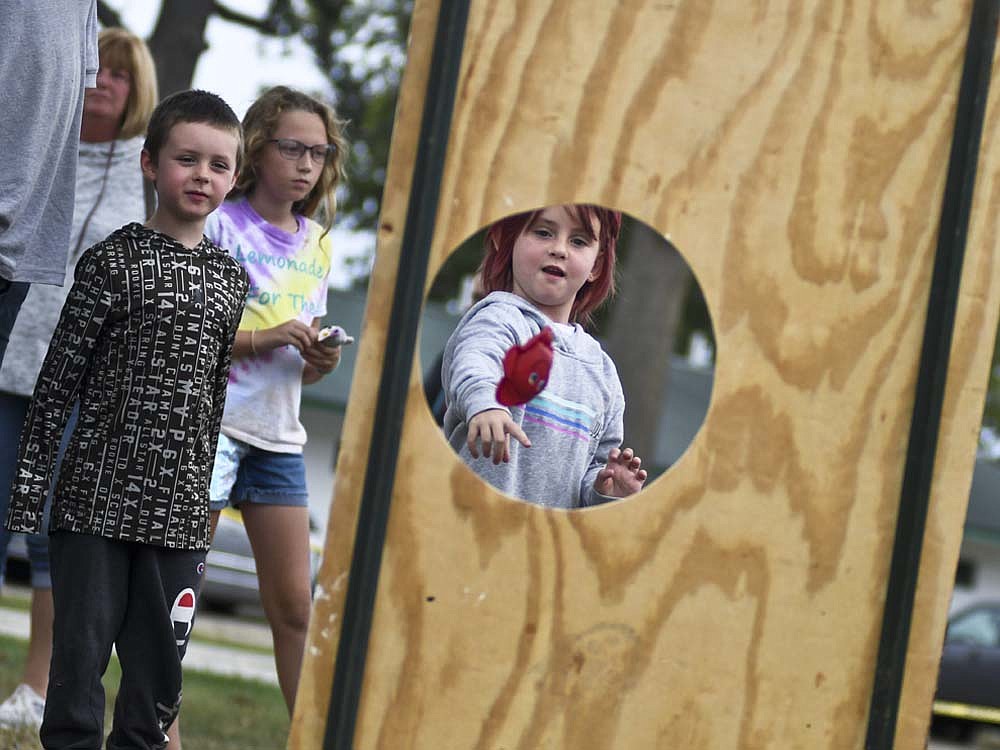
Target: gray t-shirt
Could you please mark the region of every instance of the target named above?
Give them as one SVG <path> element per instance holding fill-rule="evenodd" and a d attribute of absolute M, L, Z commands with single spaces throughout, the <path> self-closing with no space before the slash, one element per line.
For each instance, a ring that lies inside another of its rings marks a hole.
<path fill-rule="evenodd" d="M 140 160 L 143 136 L 106 143 L 80 143 L 72 230 L 63 286 L 45 285 L 32 285 L 15 322 L 5 356 L 0 367 L 0 392 L 30 397 L 73 278 L 73 270 L 83 251 L 104 239 L 115 230 L 127 223 L 144 220 L 145 206 Z"/>
<path fill-rule="evenodd" d="M 513 496 L 549 507 L 571 508 L 598 504 L 613 499 L 594 492 L 594 478 L 606 463 L 610 449 L 620 447 L 623 439 L 624 394 L 615 366 L 598 342 L 578 325 L 570 326 L 555 325 L 523 298 L 504 292 L 493 292 L 465 313 L 445 347 L 441 374 L 448 404 L 443 427 L 451 446 L 472 469 L 491 485 Z M 529 449 L 510 439 L 510 463 L 495 465 L 487 458 L 472 458 L 466 445 L 468 419 L 487 408 L 503 408 L 495 399 L 496 386 L 503 373 L 503 356 L 512 345 L 523 343 L 547 325 L 555 332 L 553 361 L 546 389 L 524 406 L 506 409 L 532 441 Z"/>
<path fill-rule="evenodd" d="M 95 87 L 98 64 L 96 0 L 4 0 L 0 5 L 0 79 L 3 83 L 3 114 L 0 118 L 0 276 L 9 280 L 51 284 L 63 284 L 72 217 L 75 179 L 84 87 Z"/>

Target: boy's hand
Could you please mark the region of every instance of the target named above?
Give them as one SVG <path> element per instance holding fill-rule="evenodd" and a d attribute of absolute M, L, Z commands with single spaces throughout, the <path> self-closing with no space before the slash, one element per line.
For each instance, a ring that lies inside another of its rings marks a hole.
<path fill-rule="evenodd" d="M 296 319 L 291 319 L 275 327 L 257 331 L 254 346 L 257 353 L 278 348 L 285 345 L 292 345 L 304 353 L 317 339 L 318 333 L 315 328 L 309 326 Z"/>
<path fill-rule="evenodd" d="M 641 459 L 629 448 L 622 450 L 615 448 L 610 451 L 606 465 L 598 474 L 594 483 L 594 489 L 600 494 L 611 497 L 624 497 L 636 493 L 642 488 L 647 476 L 647 472 L 641 468 Z"/>
<path fill-rule="evenodd" d="M 306 363 L 314 368 L 320 376 L 328 374 L 334 370 L 338 365 L 341 358 L 341 346 L 330 347 L 319 341 L 316 341 L 310 346 L 302 351 L 302 356 Z"/>
<path fill-rule="evenodd" d="M 492 456 L 493 463 L 509 462 L 509 435 L 513 437 L 526 447 L 531 447 L 531 442 L 521 428 L 504 409 L 488 409 L 476 414 L 469 420 L 467 446 L 473 458 L 479 458 L 478 442 L 482 442 L 482 454 L 484 458 Z"/>

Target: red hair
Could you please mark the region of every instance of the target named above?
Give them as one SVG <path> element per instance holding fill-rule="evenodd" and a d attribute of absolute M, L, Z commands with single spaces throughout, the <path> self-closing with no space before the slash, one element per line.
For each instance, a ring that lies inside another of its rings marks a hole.
<path fill-rule="evenodd" d="M 569 317 L 570 321 L 588 325 L 591 321 L 591 314 L 614 293 L 615 282 L 614 275 L 617 242 L 622 223 L 621 212 L 590 204 L 572 204 L 565 207 L 582 226 L 590 240 L 597 240 L 599 246 L 594 268 L 597 274 L 593 282 L 588 281 L 578 290 Z M 515 242 L 542 212 L 545 208 L 504 217 L 487 228 L 484 257 L 478 272 L 482 281 L 484 295 L 496 291 L 513 291 L 513 274 L 512 259 Z M 595 236 L 593 232 L 593 224 L 596 219 L 599 225 L 599 233 Z"/>

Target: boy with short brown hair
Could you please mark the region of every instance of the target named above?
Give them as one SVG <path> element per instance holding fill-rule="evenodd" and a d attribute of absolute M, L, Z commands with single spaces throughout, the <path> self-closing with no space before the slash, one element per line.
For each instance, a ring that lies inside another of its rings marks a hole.
<path fill-rule="evenodd" d="M 74 402 L 80 400 L 79 420 L 60 469 L 51 509 L 50 544 L 55 612 L 54 645 L 46 707 L 40 734 L 44 748 L 102 747 L 104 695 L 101 680 L 114 645 L 123 669 L 107 750 L 166 747 L 165 731 L 177 715 L 181 699 L 181 660 L 187 644 L 209 540 L 208 489 L 227 385 L 232 344 L 248 290 L 247 275 L 236 261 L 202 235 L 205 219 L 222 201 L 236 179 L 241 149 L 240 121 L 222 99 L 205 91 L 184 91 L 166 98 L 153 113 L 141 161 L 143 172 L 157 187 L 158 207 L 145 226 L 129 223 L 84 253 L 37 382 L 21 440 L 6 526 L 15 531 L 38 532 L 57 445 Z"/>

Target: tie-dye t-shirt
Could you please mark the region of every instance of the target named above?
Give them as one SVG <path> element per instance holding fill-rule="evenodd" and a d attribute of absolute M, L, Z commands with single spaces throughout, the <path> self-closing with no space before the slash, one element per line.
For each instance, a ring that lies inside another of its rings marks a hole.
<path fill-rule="evenodd" d="M 299 231 L 292 233 L 273 226 L 258 215 L 244 198 L 224 204 L 207 219 L 205 230 L 207 236 L 230 253 L 246 270 L 250 279 L 250 290 L 239 329 L 243 331 L 272 328 L 294 317 L 307 325 L 326 314 L 327 283 L 331 261 L 329 235 L 320 239 L 322 227 L 313 221 L 299 216 Z M 301 453 L 307 434 L 299 419 L 303 358 L 295 347 L 288 345 L 253 356 L 233 360 L 221 431 L 230 437 L 272 452 Z"/>

